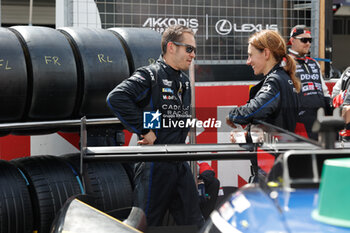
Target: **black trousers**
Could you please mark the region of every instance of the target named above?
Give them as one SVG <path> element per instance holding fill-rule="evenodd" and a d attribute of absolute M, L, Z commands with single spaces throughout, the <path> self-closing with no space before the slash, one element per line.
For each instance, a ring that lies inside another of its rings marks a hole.
<path fill-rule="evenodd" d="M 199 205 L 198 191 L 196 186 L 189 166 L 187 162 L 143 162 L 135 164 L 135 178 L 134 201 L 134 205 L 143 209 L 147 218 L 147 224 L 150 226 L 158 226 L 162 225 L 163 219 L 168 209 L 173 217 L 177 225 L 196 225 L 200 228 L 204 223 L 204 222 Z"/>

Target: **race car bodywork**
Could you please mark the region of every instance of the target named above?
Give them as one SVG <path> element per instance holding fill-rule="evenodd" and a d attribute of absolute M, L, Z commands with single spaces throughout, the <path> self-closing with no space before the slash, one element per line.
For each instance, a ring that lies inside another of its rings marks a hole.
<path fill-rule="evenodd" d="M 210 219 L 203 228 L 201 232 L 350 232 L 350 228 L 345 226 L 341 226 L 334 224 L 328 224 L 315 219 L 313 214 L 319 207 L 319 186 L 321 179 L 322 168 L 325 160 L 331 158 L 350 157 L 350 151 L 346 150 L 316 150 L 312 151 L 291 151 L 284 154 L 280 160 L 275 165 L 280 164 L 282 169 L 278 169 L 274 176 L 267 179 L 267 182 L 263 181 L 253 184 L 249 184 L 240 189 L 229 197 L 224 203 L 211 214 Z M 299 161 L 303 161 L 305 163 L 298 167 L 295 164 Z"/>
<path fill-rule="evenodd" d="M 273 190 L 269 195 L 256 185 L 246 185 L 246 187 L 235 193 L 217 210 L 212 213 L 210 222 L 207 223 L 206 228 L 211 228 L 210 232 L 350 232 L 350 228 L 340 227 L 334 226 L 317 221 L 312 218 L 312 211 L 317 209 L 318 189 L 304 189 L 289 191 L 278 189 Z M 271 195 L 278 195 L 277 199 L 272 198 Z"/>

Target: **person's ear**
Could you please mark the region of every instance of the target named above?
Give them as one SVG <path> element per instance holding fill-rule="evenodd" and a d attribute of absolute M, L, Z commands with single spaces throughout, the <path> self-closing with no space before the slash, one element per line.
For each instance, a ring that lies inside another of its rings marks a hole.
<path fill-rule="evenodd" d="M 293 44 L 294 40 L 294 37 L 291 37 L 290 40 L 290 44 Z"/>
<path fill-rule="evenodd" d="M 168 42 L 167 47 L 167 51 L 169 51 L 169 53 L 173 53 L 175 50 L 175 44 L 171 42 Z"/>
<path fill-rule="evenodd" d="M 271 52 L 268 48 L 265 48 L 264 51 L 264 56 L 266 60 L 268 60 L 270 56 Z"/>

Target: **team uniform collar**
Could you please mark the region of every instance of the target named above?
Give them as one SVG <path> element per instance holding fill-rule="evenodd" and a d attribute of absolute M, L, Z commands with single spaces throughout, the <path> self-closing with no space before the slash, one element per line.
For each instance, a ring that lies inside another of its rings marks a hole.
<path fill-rule="evenodd" d="M 292 55 L 295 59 L 300 60 L 305 60 L 303 61 L 307 60 L 307 56 L 306 55 L 302 56 L 300 56 L 298 52 L 295 51 L 290 48 L 288 50 L 290 55 Z"/>
<path fill-rule="evenodd" d="M 162 56 L 161 55 L 157 61 L 169 75 L 180 75 L 181 73 L 181 71 L 177 70 L 174 69 L 165 62 Z"/>
<path fill-rule="evenodd" d="M 296 59 L 296 60 L 303 61 L 307 62 L 308 59 L 311 59 L 305 55 L 304 56 L 300 56 L 299 53 L 290 48 L 291 49 L 288 49 L 290 55 Z"/>
<path fill-rule="evenodd" d="M 267 74 L 267 75 L 264 76 L 267 77 L 272 73 L 279 69 L 283 69 L 280 65 L 279 63 L 275 65 Z"/>

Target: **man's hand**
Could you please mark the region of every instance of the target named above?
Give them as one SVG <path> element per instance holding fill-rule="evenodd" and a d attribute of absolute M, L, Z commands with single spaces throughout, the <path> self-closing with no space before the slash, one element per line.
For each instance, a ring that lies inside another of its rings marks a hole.
<path fill-rule="evenodd" d="M 155 138 L 157 138 L 155 134 L 151 129 L 147 134 L 143 135 L 140 135 L 144 138 L 143 139 L 138 141 L 137 143 L 141 145 L 153 145 L 155 140 L 157 139 Z"/>

